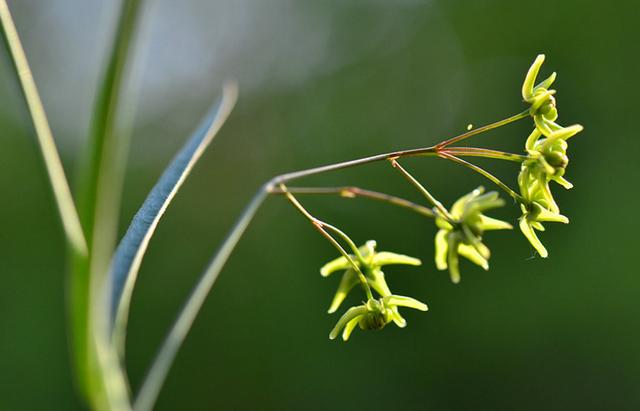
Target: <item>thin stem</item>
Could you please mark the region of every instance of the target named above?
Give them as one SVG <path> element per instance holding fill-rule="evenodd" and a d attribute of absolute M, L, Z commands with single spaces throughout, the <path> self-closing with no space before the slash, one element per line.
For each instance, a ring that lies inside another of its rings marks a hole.
<path fill-rule="evenodd" d="M 87 250 L 87 244 L 73 198 L 47 118 L 43 105 L 16 28 L 9 10 L 6 0 L 0 0 L 0 18 L 2 25 L 2 32 L 12 61 L 19 80 L 24 97 L 29 110 L 45 165 L 68 243 L 75 252 L 86 256 Z"/>
<path fill-rule="evenodd" d="M 523 155 L 495 150 L 482 148 L 468 147 L 451 147 L 440 150 L 440 154 L 444 152 L 459 157 L 481 157 L 488 158 L 511 161 L 521 163 L 529 157 Z"/>
<path fill-rule="evenodd" d="M 435 146 L 391 152 L 284 174 L 274 177 L 263 186 L 256 194 L 240 217 L 194 288 L 184 307 L 178 316 L 162 345 L 144 381 L 134 404 L 134 410 L 149 411 L 154 405 L 162 385 L 180 346 L 184 340 L 196 317 L 206 297 L 229 257 L 259 207 L 269 193 L 273 193 L 276 186 L 299 178 L 376 162 L 384 161 L 413 156 L 438 156 L 439 149 L 445 146 L 440 143 L 439 148 Z M 503 121 L 459 135 L 457 141 L 471 136 L 506 124 L 511 121 Z M 332 238 L 325 230 L 325 234 Z"/>
<path fill-rule="evenodd" d="M 499 179 L 484 169 L 464 160 L 452 155 L 445 152 L 441 152 L 440 156 L 445 159 L 450 160 L 463 165 L 482 175 L 490 180 L 498 186 L 517 201 L 517 202 L 521 203 L 524 201 L 523 197 L 510 188 L 504 183 Z"/>
<path fill-rule="evenodd" d="M 422 215 L 429 217 L 434 217 L 435 213 L 432 209 L 410 201 L 405 199 L 384 193 L 373 191 L 352 186 L 344 186 L 342 187 L 287 187 L 288 192 L 293 194 L 312 195 L 338 195 L 344 198 L 351 198 L 360 197 L 384 202 L 408 209 Z M 276 194 L 285 194 L 279 189 L 274 189 L 269 193 Z"/>
<path fill-rule="evenodd" d="M 525 118 L 529 116 L 529 108 L 527 110 L 502 120 L 471 130 L 467 132 L 437 144 L 436 148 L 441 149 L 455 143 L 484 132 L 500 127 L 519 120 Z"/>
<path fill-rule="evenodd" d="M 153 408 L 161 388 L 180 346 L 186 337 L 211 288 L 217 279 L 220 272 L 262 203 L 268 195 L 268 187 L 266 184 L 256 193 L 235 224 L 197 283 L 179 314 L 158 352 L 136 398 L 134 405 L 134 410 L 141 411 L 148 411 Z"/>
<path fill-rule="evenodd" d="M 454 219 L 446 208 L 419 182 L 394 159 L 391 163 L 393 167 L 400 171 L 401 174 L 413 185 L 426 197 L 428 201 L 432 203 L 434 206 L 444 218 L 452 222 Z"/>
<path fill-rule="evenodd" d="M 354 252 L 362 265 L 364 263 L 362 255 L 353 241 L 343 232 L 337 228 L 318 219 L 309 213 L 295 197 L 289 192 L 287 190 L 283 183 L 278 186 L 285 194 L 290 203 L 302 213 L 325 238 L 344 256 L 358 274 L 359 279 L 367 295 L 368 299 L 373 299 L 372 292 L 364 274 L 362 272 L 359 266 L 340 244 L 324 229 L 327 228 L 335 232 L 347 242 Z"/>

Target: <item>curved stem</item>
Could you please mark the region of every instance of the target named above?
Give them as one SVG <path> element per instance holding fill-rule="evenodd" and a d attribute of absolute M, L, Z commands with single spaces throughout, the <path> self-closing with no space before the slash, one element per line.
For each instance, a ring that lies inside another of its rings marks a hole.
<path fill-rule="evenodd" d="M 493 182 L 503 190 L 515 200 L 520 203 L 524 202 L 524 198 L 509 187 L 499 179 L 487 171 L 471 163 L 450 154 L 445 151 L 439 153 L 441 157 L 445 159 L 450 160 L 463 165 L 482 175 Z"/>
<path fill-rule="evenodd" d="M 251 221 L 268 194 L 268 185 L 264 185 L 254 196 L 237 221 L 202 275 L 174 323 L 158 352 L 135 400 L 134 410 L 147 411 L 153 408 L 161 387 L 180 346 L 184 340 L 217 277 Z"/>
<path fill-rule="evenodd" d="M 427 217 L 435 217 L 435 213 L 432 209 L 399 197 L 383 193 L 352 186 L 345 186 L 341 187 L 287 187 L 287 191 L 293 194 L 312 195 L 337 195 L 344 198 L 351 198 L 360 197 L 384 202 L 410 210 Z M 284 194 L 284 192 L 278 189 L 274 189 L 269 193 L 276 194 Z"/>
<path fill-rule="evenodd" d="M 373 299 L 372 292 L 364 274 L 362 272 L 360 267 L 346 251 L 325 229 L 329 229 L 339 235 L 344 241 L 348 243 L 361 264 L 365 264 L 363 257 L 355 243 L 343 232 L 336 227 L 322 221 L 311 215 L 293 195 L 287 189 L 283 184 L 279 184 L 280 188 L 285 194 L 290 203 L 302 213 L 314 226 L 348 261 L 357 273 L 360 281 L 367 295 L 368 299 Z"/>
<path fill-rule="evenodd" d="M 453 222 L 453 218 L 447 209 L 419 182 L 394 159 L 391 163 L 393 167 L 400 171 L 400 173 L 426 197 L 428 201 L 432 203 L 439 212 L 443 218 L 447 219 L 449 222 Z"/>
<path fill-rule="evenodd" d="M 519 120 L 524 118 L 529 117 L 529 108 L 527 110 L 502 120 L 474 129 L 462 134 L 437 144 L 436 148 L 440 149 L 473 136 L 508 124 Z"/>

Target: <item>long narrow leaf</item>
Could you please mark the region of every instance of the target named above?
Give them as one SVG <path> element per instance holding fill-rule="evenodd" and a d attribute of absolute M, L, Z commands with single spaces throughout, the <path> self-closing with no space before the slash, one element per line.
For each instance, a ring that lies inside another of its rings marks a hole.
<path fill-rule="evenodd" d="M 76 208 L 44 109 L 24 51 L 8 7 L 5 0 L 0 0 L 0 18 L 2 25 L 2 33 L 22 88 L 23 93 L 31 116 L 54 195 L 68 242 L 75 252 L 86 255 L 87 251 L 87 246 Z"/>
<path fill-rule="evenodd" d="M 206 117 L 203 122 L 166 169 L 134 217 L 132 222 L 116 251 L 109 276 L 111 284 L 111 317 L 114 340 L 122 353 L 128 314 L 132 293 L 139 269 L 150 240 L 163 214 L 188 175 L 207 147 L 216 135 L 226 120 L 234 105 L 237 97 L 237 89 L 234 83 L 224 87 L 223 96 Z"/>
<path fill-rule="evenodd" d="M 124 124 L 123 118 L 131 120 L 132 116 L 122 115 L 126 81 L 130 76 L 139 21 L 142 14 L 144 0 L 118 0 L 116 9 L 118 14 L 113 40 L 109 47 L 93 110 L 87 152 L 81 163 L 78 202 L 78 210 L 89 250 L 86 256 L 72 253 L 69 285 L 70 293 L 69 299 L 75 372 L 81 392 L 93 409 L 115 408 L 117 404 L 126 403 L 127 399 L 114 396 L 125 392 L 125 375 L 116 379 L 106 371 L 119 369 L 113 362 L 114 355 L 107 357 L 100 354 L 107 351 L 110 341 L 100 322 L 105 315 L 99 315 L 104 306 L 100 304 L 100 287 L 107 273 L 116 244 L 122 185 L 130 135 L 130 124 Z"/>

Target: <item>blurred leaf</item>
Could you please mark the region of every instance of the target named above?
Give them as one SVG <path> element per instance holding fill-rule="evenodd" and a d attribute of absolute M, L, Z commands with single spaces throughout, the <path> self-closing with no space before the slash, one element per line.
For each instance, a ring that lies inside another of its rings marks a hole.
<path fill-rule="evenodd" d="M 18 78 L 32 119 L 51 185 L 69 245 L 78 253 L 87 254 L 87 246 L 71 191 L 53 137 L 46 114 L 16 28 L 5 0 L 0 0 L 0 19 L 2 23 L 2 33 Z"/>
<path fill-rule="evenodd" d="M 150 240 L 161 218 L 177 192 L 206 148 L 217 134 L 229 115 L 236 101 L 237 95 L 237 88 L 235 84 L 225 85 L 222 98 L 214 106 L 201 125 L 183 147 L 167 168 L 147 197 L 142 206 L 136 214 L 124 237 L 116 250 L 109 275 L 111 298 L 111 325 L 113 338 L 122 354 L 124 351 L 124 341 L 126 333 L 126 326 L 132 293 L 140 266 Z"/>

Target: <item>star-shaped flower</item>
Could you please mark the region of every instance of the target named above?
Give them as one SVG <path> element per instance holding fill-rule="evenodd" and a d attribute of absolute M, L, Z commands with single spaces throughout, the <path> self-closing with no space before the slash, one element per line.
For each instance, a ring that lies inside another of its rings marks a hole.
<path fill-rule="evenodd" d="M 484 187 L 479 187 L 470 193 L 464 196 L 455 202 L 450 213 L 455 221 L 449 221 L 440 216 L 436 218 L 436 223 L 440 229 L 435 238 L 435 259 L 436 267 L 440 270 L 449 269 L 452 282 L 456 283 L 460 282 L 459 255 L 463 256 L 488 271 L 488 260 L 490 256 L 490 251 L 482 242 L 482 236 L 484 232 L 490 230 L 511 229 L 512 227 L 509 223 L 488 217 L 483 214 L 484 211 L 504 205 L 504 201 L 500 199 L 497 192 L 491 192 L 484 194 Z"/>
<path fill-rule="evenodd" d="M 359 261 L 356 255 L 351 256 L 353 261 L 357 264 L 365 276 L 369 285 L 381 296 L 387 296 L 392 294 L 386 282 L 384 274 L 381 267 L 392 264 L 417 266 L 421 265 L 421 261 L 416 258 L 390 252 L 376 252 L 377 242 L 371 239 L 358 249 L 364 261 Z M 353 287 L 360 282 L 357 272 L 347 259 L 343 256 L 324 265 L 320 271 L 322 276 L 326 277 L 334 272 L 343 270 L 344 272 L 337 291 L 329 308 L 328 313 L 335 313 Z M 398 324 L 403 327 L 404 319 Z"/>
<path fill-rule="evenodd" d="M 355 327 L 359 325 L 362 330 L 378 330 L 384 328 L 389 322 L 394 321 L 397 323 L 398 311 L 398 307 L 407 307 L 416 309 L 422 311 L 428 311 L 427 305 L 415 299 L 408 297 L 393 295 L 389 295 L 378 299 L 370 299 L 364 304 L 350 308 L 339 320 L 330 333 L 329 338 L 334 340 L 342 329 L 342 340 L 347 341 Z"/>

